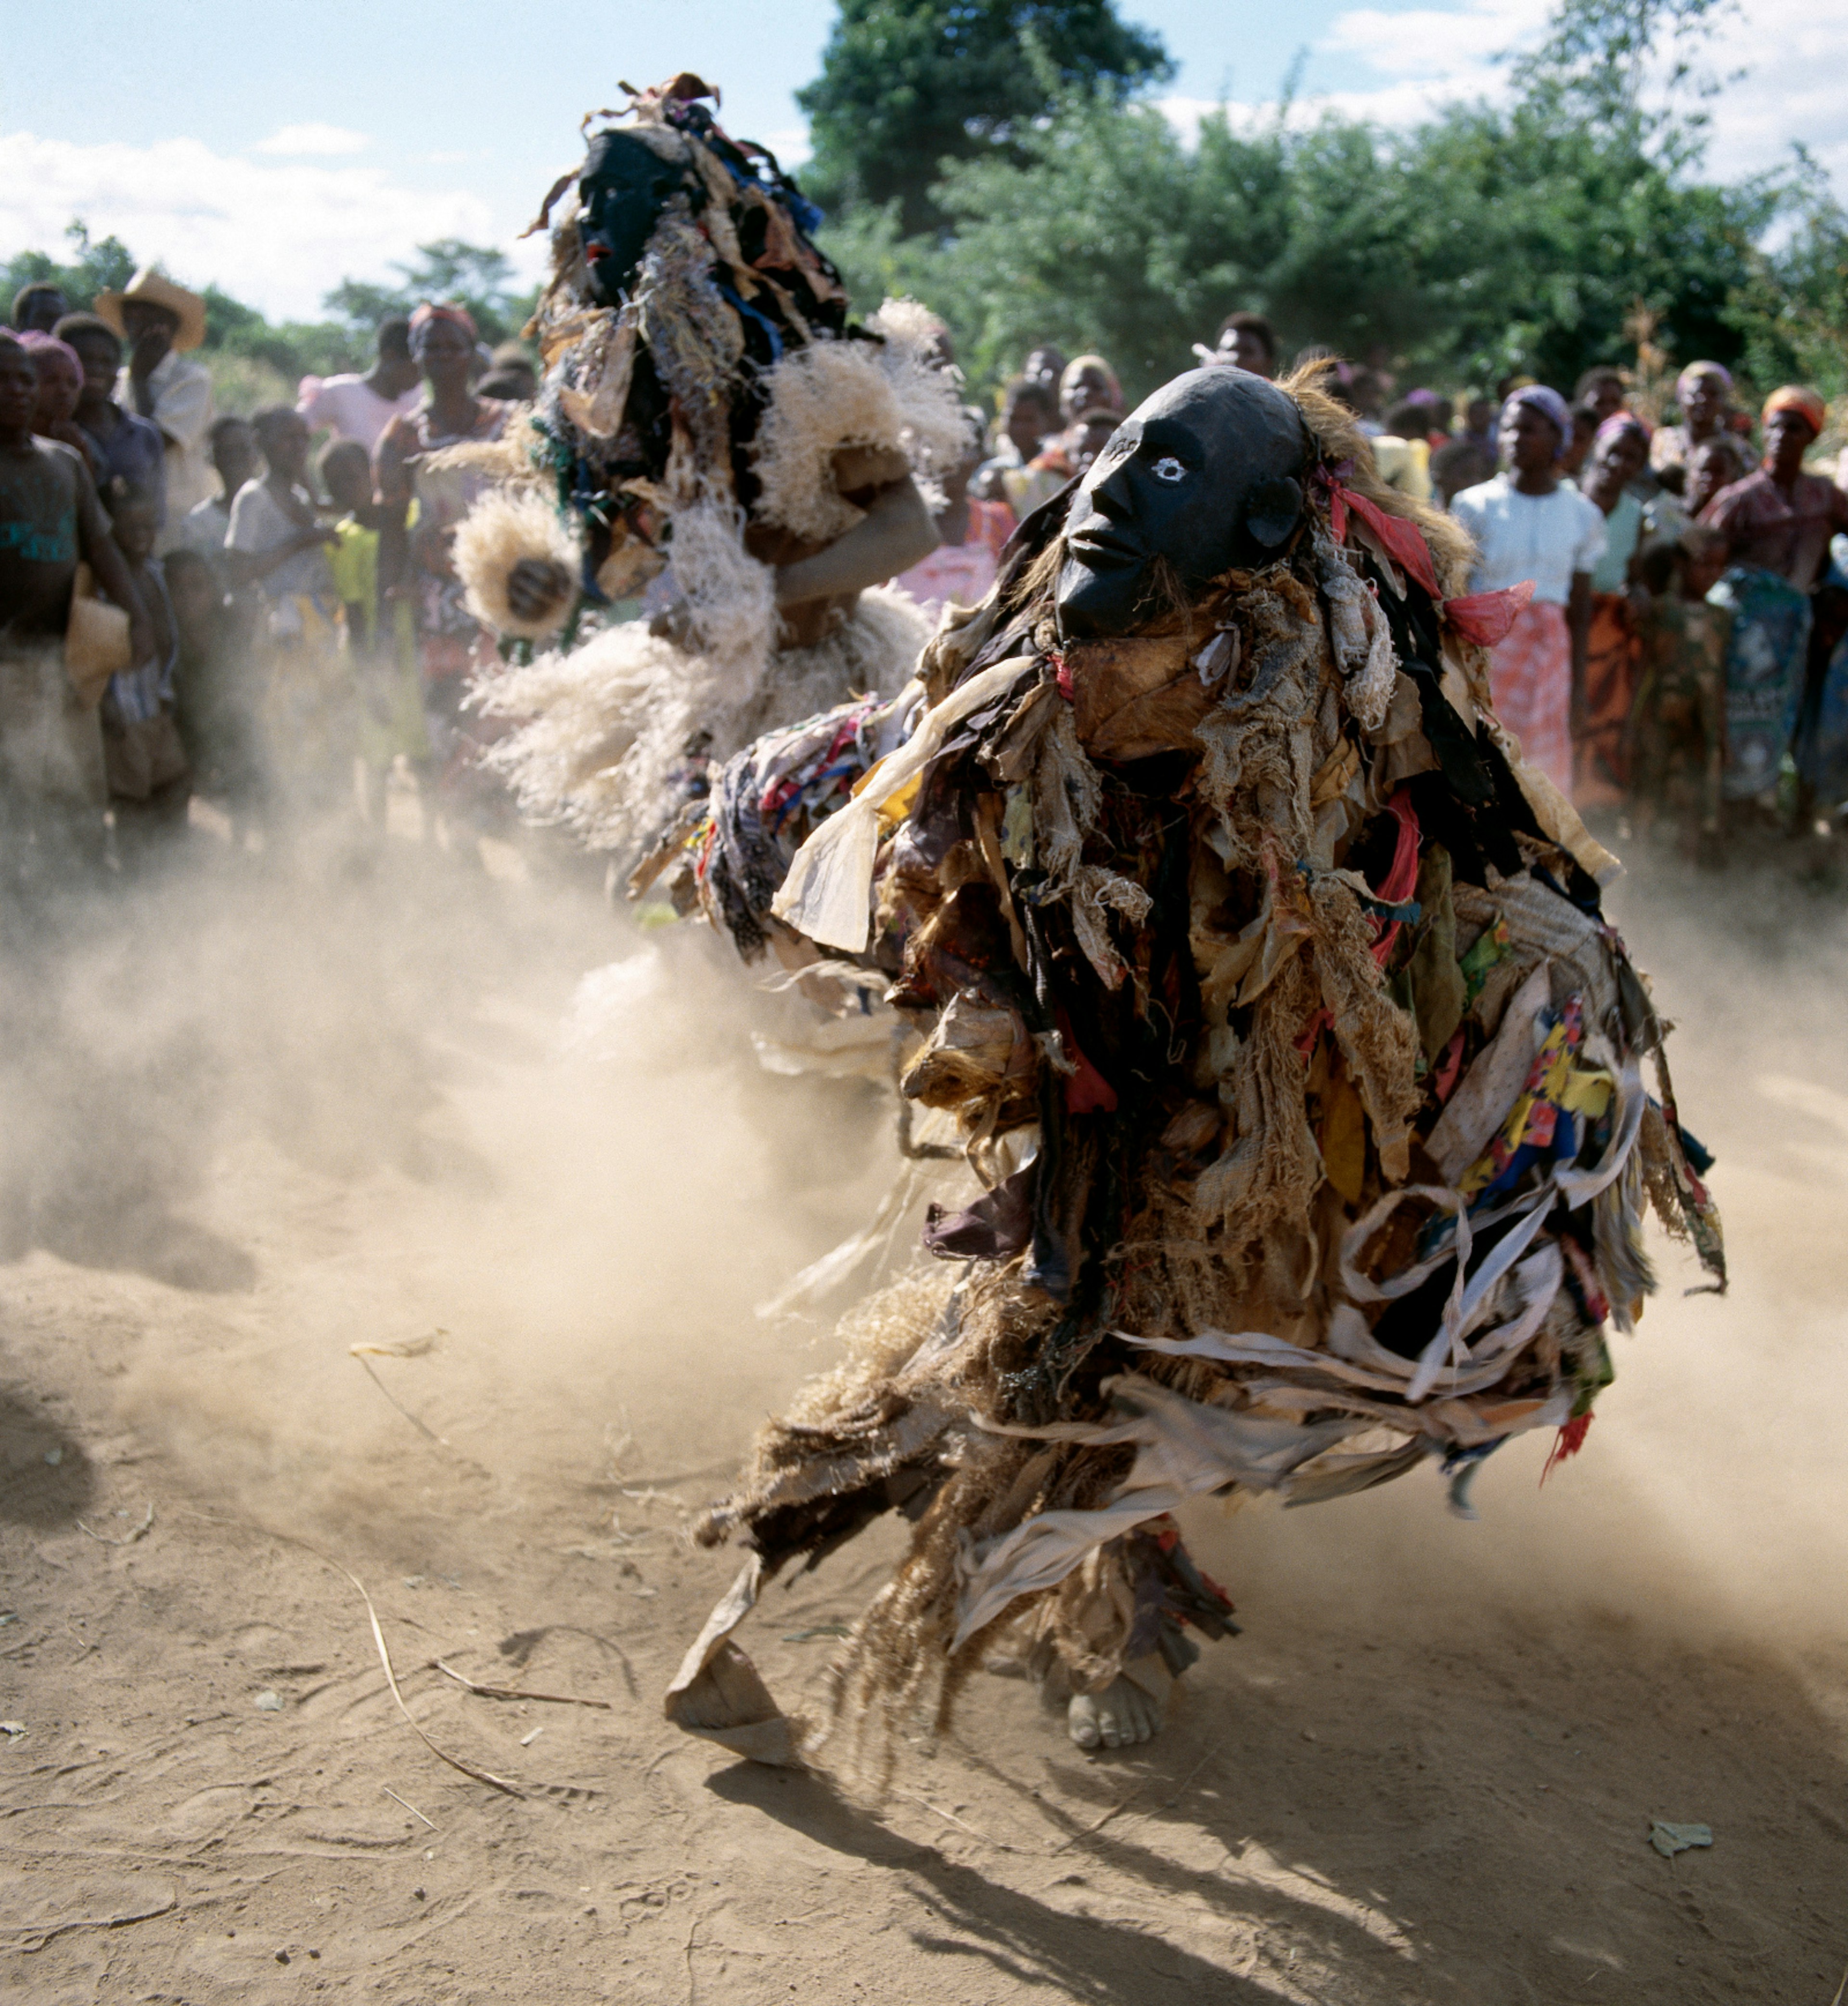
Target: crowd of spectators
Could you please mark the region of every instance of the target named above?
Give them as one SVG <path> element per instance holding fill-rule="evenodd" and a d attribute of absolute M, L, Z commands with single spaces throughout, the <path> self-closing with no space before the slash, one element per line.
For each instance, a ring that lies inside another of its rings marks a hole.
<path fill-rule="evenodd" d="M 488 725 L 466 699 L 498 647 L 468 609 L 449 550 L 483 477 L 437 459 L 445 447 L 493 441 L 537 382 L 518 343 L 489 353 L 464 308 L 435 302 L 382 323 L 365 371 L 303 380 L 296 403 L 218 416 L 200 347 L 206 303 L 153 267 L 76 313 L 52 286 L 26 287 L 0 340 L 0 769 L 11 875 L 48 877 L 72 865 L 137 875 L 171 860 L 203 801 L 245 848 L 330 815 L 382 830 L 390 776 L 408 777 L 435 826 L 472 836 L 506 824 L 505 796 L 479 762 Z M 1848 494 L 1803 463 L 1827 423 L 1821 399 L 1797 385 L 1774 392 L 1753 424 L 1719 364 L 1693 362 L 1675 384 L 1673 422 L 1651 423 L 1622 370 L 1588 371 L 1571 393 L 1515 378 L 1487 393 L 1399 387 L 1383 355 L 1356 362 L 1311 347 L 1286 363 L 1266 318 L 1238 311 L 1194 350 L 1200 364 L 1274 377 L 1323 359 L 1323 382 L 1352 408 L 1388 484 L 1464 523 L 1479 551 L 1473 589 L 1530 583 L 1533 597 L 1491 659 L 1495 703 L 1534 764 L 1584 811 L 1616 811 L 1673 831 L 1691 854 L 1716 859 L 1728 824 L 1773 816 L 1794 827 L 1848 804 Z M 1035 347 L 988 411 L 970 406 L 967 452 L 956 466 L 930 469 L 939 547 L 892 582 L 932 612 L 985 594 L 1016 523 L 1085 474 L 1121 424 L 1125 398 L 1107 358 Z"/>
<path fill-rule="evenodd" d="M 296 404 L 217 415 L 209 373 L 193 356 L 205 333 L 205 301 L 151 268 L 78 313 L 50 286 L 24 289 L 0 342 L 0 751 L 9 874 L 51 885 L 104 869 L 135 876 L 171 862 L 187 837 L 194 799 L 211 804 L 240 848 L 257 848 L 333 815 L 383 829 L 389 776 L 406 773 L 440 830 L 470 836 L 506 819 L 498 792 L 476 772 L 465 688 L 493 642 L 466 612 L 449 560 L 449 536 L 473 498 L 477 479 L 428 468 L 426 457 L 446 443 L 496 437 L 514 400 L 534 394 L 532 364 L 518 344 L 490 354 L 463 308 L 431 304 L 378 327 L 375 359 L 365 371 L 303 379 Z"/>
<path fill-rule="evenodd" d="M 1232 366 L 1269 378 L 1324 360 L 1324 383 L 1354 412 L 1382 480 L 1412 499 L 1450 511 L 1469 529 L 1479 551 L 1473 590 L 1531 584 L 1533 597 L 1491 659 L 1494 702 L 1529 757 L 1581 811 L 1660 829 L 1702 861 L 1720 860 L 1727 832 L 1756 825 L 1793 832 L 1848 817 L 1848 493 L 1803 463 L 1828 423 L 1822 398 L 1799 385 L 1776 390 L 1755 416 L 1737 407 L 1731 375 L 1717 362 L 1692 362 L 1674 383 L 1672 423 L 1642 416 L 1634 378 L 1615 366 L 1592 368 L 1565 392 L 1515 376 L 1487 392 L 1398 387 L 1384 356 L 1357 363 L 1311 346 L 1284 362 L 1273 326 L 1261 314 L 1235 312 L 1193 351 L 1202 367 Z M 1022 516 L 1089 468 L 1122 414 L 1115 374 L 1101 356 L 1065 359 L 1050 345 L 1037 348 L 1000 395 L 988 450 L 970 491 Z"/>

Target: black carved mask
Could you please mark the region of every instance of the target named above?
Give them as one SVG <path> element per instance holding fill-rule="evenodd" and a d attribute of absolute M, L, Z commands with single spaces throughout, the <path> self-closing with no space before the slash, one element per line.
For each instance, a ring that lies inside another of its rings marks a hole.
<path fill-rule="evenodd" d="M 1072 637 L 1122 635 L 1156 609 L 1153 561 L 1162 557 L 1186 587 L 1199 588 L 1235 566 L 1262 565 L 1286 543 L 1301 519 L 1310 442 L 1296 403 L 1267 378 L 1220 364 L 1179 376 L 1141 405 L 1121 427 L 1073 494 L 1066 522 L 1067 552 L 1054 593 L 1061 634 Z"/>
<path fill-rule="evenodd" d="M 704 205 L 704 193 L 686 167 L 664 159 L 631 132 L 614 129 L 593 135 L 579 178 L 580 237 L 594 295 L 604 305 L 614 306 L 629 285 L 662 211 L 674 192 L 685 192 L 695 212 Z"/>

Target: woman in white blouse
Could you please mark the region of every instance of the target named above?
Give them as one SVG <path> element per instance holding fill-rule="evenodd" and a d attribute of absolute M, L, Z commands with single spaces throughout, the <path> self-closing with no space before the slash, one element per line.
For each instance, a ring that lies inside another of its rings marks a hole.
<path fill-rule="evenodd" d="M 1605 550 L 1607 529 L 1601 511 L 1562 479 L 1559 464 L 1572 435 L 1572 415 L 1562 396 L 1543 385 L 1527 385 L 1512 392 L 1501 410 L 1499 443 L 1506 470 L 1455 497 L 1450 511 L 1471 532 L 1480 552 L 1471 590 L 1490 592 L 1532 580 L 1534 597 L 1491 656 L 1491 688 L 1498 714 L 1521 741 L 1525 757 L 1569 797 L 1572 783 L 1572 720 L 1583 690 L 1593 572 Z"/>

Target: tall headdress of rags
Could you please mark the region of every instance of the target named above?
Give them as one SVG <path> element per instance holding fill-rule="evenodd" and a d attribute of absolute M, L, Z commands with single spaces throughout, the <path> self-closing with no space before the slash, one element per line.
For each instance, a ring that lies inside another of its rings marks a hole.
<path fill-rule="evenodd" d="M 553 269 L 529 330 L 544 371 L 539 397 L 498 448 L 458 449 L 503 477 L 457 533 L 455 558 L 473 611 L 526 657 L 480 689 L 484 707 L 516 722 L 494 755 L 530 815 L 571 825 L 592 847 L 635 846 L 671 818 L 689 770 L 728 755 L 765 730 L 868 691 L 896 692 L 910 673 L 928 626 L 899 595 L 858 591 L 892 568 L 876 568 L 812 607 L 792 606 L 778 589 L 780 569 L 836 545 L 896 497 L 933 537 L 911 476 L 959 456 L 966 440 L 956 380 L 931 354 L 941 326 L 915 302 L 890 301 L 864 326 L 852 322 L 840 274 L 811 238 L 820 215 L 763 147 L 729 138 L 713 114 L 716 91 L 685 73 L 590 118 L 584 160 L 550 189 L 533 228 L 551 230 Z M 598 611 L 639 592 L 666 564 L 672 567 L 667 618 L 597 626 Z"/>

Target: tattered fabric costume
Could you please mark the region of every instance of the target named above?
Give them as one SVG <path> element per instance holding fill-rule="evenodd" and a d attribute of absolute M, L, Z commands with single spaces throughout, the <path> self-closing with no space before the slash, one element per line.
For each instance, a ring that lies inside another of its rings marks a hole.
<path fill-rule="evenodd" d="M 461 450 L 503 477 L 457 534 L 455 559 L 473 611 L 525 658 L 480 684 L 475 700 L 517 726 L 490 754 L 532 818 L 566 824 L 592 848 L 640 853 L 707 790 L 709 770 L 767 730 L 856 697 L 895 695 L 913 672 L 929 625 L 903 596 L 875 589 L 778 608 L 776 571 L 830 548 L 920 468 L 953 460 L 966 442 L 955 379 L 927 359 L 937 323 L 911 302 L 890 302 L 867 328 L 850 322 L 840 275 L 809 238 L 818 216 L 762 147 L 727 137 L 702 100 L 716 95 L 698 78 L 685 75 L 632 97 L 622 120 L 591 133 L 583 164 L 553 187 L 534 228 L 551 225 L 554 269 L 531 327 L 546 369 L 540 397 L 495 449 Z M 670 561 L 674 593 L 662 619 L 610 625 L 581 639 L 585 614 L 637 593 Z M 671 843 L 655 867 L 681 860 Z"/>
<path fill-rule="evenodd" d="M 1135 413 L 1070 500 L 1030 519 L 994 595 L 927 650 L 924 713 L 797 854 L 773 910 L 820 948 L 880 968 L 916 1032 L 903 1091 L 957 1117 L 984 1195 L 926 1230 L 935 1255 L 847 1320 L 847 1356 L 762 1433 L 740 1489 L 704 1522 L 702 1540 L 738 1539 L 752 1556 L 674 1680 L 669 1717 L 760 1760 L 800 1761 L 809 1730 L 781 1712 L 730 1635 L 769 1575 L 823 1555 L 889 1511 L 913 1522 L 910 1550 L 857 1628 L 837 1672 L 832 1731 L 939 1718 L 969 1670 L 1006 1651 L 1082 1694 L 1128 1677 L 1156 1691 L 1230 1621 L 1230 1603 L 1188 1560 L 1167 1515 L 1188 1498 L 1243 1490 L 1301 1504 L 1352 1494 L 1440 1459 L 1461 1509 L 1475 1465 L 1517 1434 L 1552 1427 L 1569 1454 L 1612 1374 L 1605 1326 L 1630 1329 L 1654 1280 L 1642 1242 L 1646 1202 L 1723 1284 L 1721 1237 L 1699 1149 L 1681 1128 L 1650 993 L 1600 910 L 1599 884 L 1617 868 L 1491 712 L 1484 653 L 1525 603 L 1523 591 L 1457 599 L 1470 553 L 1456 526 L 1381 485 L 1353 421 L 1304 374 L 1281 386 L 1222 367 L 1182 376 Z"/>

